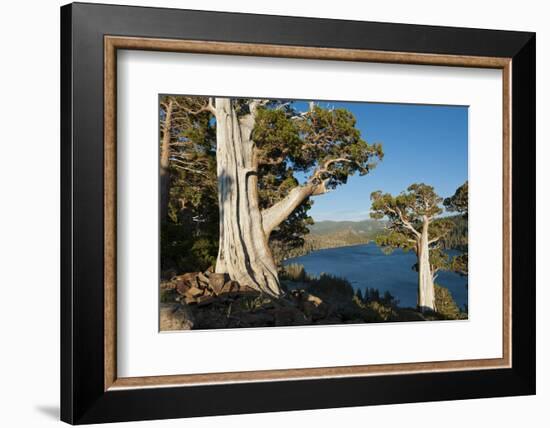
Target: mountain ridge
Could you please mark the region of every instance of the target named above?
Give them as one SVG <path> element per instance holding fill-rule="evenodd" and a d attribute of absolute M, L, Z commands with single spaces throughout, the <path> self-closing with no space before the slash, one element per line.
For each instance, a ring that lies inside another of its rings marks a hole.
<path fill-rule="evenodd" d="M 311 235 L 325 235 L 343 232 L 345 231 L 357 234 L 363 234 L 376 235 L 384 230 L 385 223 L 382 221 L 371 219 L 366 219 L 364 220 L 356 221 L 342 220 L 344 221 L 330 220 L 325 220 L 316 222 L 308 227 Z"/>

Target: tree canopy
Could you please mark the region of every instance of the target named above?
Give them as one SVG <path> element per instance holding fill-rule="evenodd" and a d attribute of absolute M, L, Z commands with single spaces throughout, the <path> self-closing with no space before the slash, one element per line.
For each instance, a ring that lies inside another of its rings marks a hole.
<path fill-rule="evenodd" d="M 324 108 L 312 103 L 308 111 L 297 111 L 294 102 L 274 101 L 261 109 L 257 117 L 253 138 L 259 150 L 259 165 L 283 164 L 286 170 L 310 173 L 309 180 L 325 183 L 327 189 L 334 188 L 338 185 L 346 183 L 348 177 L 357 172 L 362 175 L 369 172 L 383 156 L 381 144 L 369 144 L 361 138 L 360 132 L 356 127 L 356 119 L 350 111 L 341 108 L 335 109 Z"/>
<path fill-rule="evenodd" d="M 401 248 L 406 250 L 415 249 L 425 220 L 429 222 L 428 233 L 429 244 L 433 244 L 447 234 L 453 227 L 452 221 L 444 218 L 433 220 L 444 211 L 440 206 L 442 199 L 435 192 L 433 187 L 422 183 L 416 183 L 409 186 L 406 191 L 396 196 L 378 191 L 371 193 L 371 217 L 377 219 L 388 218 L 387 227 L 388 233 L 380 235 L 377 239 L 377 244 L 388 249 Z"/>

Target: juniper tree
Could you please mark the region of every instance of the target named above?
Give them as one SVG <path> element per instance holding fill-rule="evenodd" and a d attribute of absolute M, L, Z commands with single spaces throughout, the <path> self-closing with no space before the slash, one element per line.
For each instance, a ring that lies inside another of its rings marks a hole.
<path fill-rule="evenodd" d="M 228 274 L 232 279 L 273 296 L 279 296 L 281 292 L 276 265 L 268 244 L 271 238 L 291 240 L 304 234 L 303 226 L 308 222 L 307 210 L 311 197 L 322 195 L 347 182 L 348 177 L 356 173 L 367 174 L 383 156 L 380 144 L 369 144 L 362 139 L 353 114 L 346 109 L 326 108 L 310 103 L 308 108 L 299 109 L 297 103 L 260 99 L 239 99 L 194 97 L 196 105 L 184 109 L 188 115 L 209 114 L 207 121 L 215 130 L 216 173 L 219 213 L 219 247 L 215 271 Z M 306 178 L 300 183 L 296 176 L 297 172 Z"/>
<path fill-rule="evenodd" d="M 173 274 L 173 270 L 184 271 L 203 269 L 214 263 L 217 252 L 218 216 L 215 150 L 215 131 L 210 122 L 210 112 L 195 113 L 201 104 L 195 97 L 165 95 L 160 98 L 159 113 L 160 154 L 159 165 L 160 174 L 159 178 L 161 237 L 161 272 Z"/>
<path fill-rule="evenodd" d="M 442 213 L 440 206 L 442 199 L 435 192 L 432 186 L 421 183 L 409 186 L 406 191 L 396 196 L 378 191 L 371 193 L 371 217 L 377 219 L 388 218 L 387 227 L 388 233 L 379 236 L 376 241 L 380 245 L 390 251 L 396 248 L 401 248 L 407 251 L 413 250 L 417 256 L 417 263 L 414 268 L 418 271 L 418 294 L 417 305 L 421 311 L 436 310 L 435 299 L 434 276 L 438 270 L 446 266 L 446 254 L 437 247 L 438 241 L 448 233 L 452 227 L 452 221 L 436 217 Z"/>
<path fill-rule="evenodd" d="M 170 187 L 174 177 L 182 179 L 189 183 L 188 189 L 191 195 L 198 191 L 197 182 L 203 187 L 215 185 L 215 176 L 211 175 L 215 151 L 215 133 L 209 122 L 210 116 L 208 112 L 201 109 L 201 100 L 194 97 L 167 95 L 160 98 L 160 132 L 161 136 L 159 169 L 160 173 L 160 216 L 161 222 L 166 222 L 169 212 Z M 180 198 L 179 202 L 185 204 L 186 198 Z"/>

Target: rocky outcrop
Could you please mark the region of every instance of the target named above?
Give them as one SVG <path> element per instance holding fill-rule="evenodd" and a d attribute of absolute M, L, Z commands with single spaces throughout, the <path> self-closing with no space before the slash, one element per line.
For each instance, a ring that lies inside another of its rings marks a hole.
<path fill-rule="evenodd" d="M 179 299 L 187 304 L 206 304 L 213 301 L 218 297 L 226 295 L 237 294 L 252 294 L 259 295 L 260 293 L 253 289 L 246 286 L 241 286 L 238 282 L 230 280 L 227 274 L 214 273 L 209 270 L 205 272 L 196 272 L 186 273 L 182 275 L 176 276 L 170 281 L 170 285 L 165 285 L 164 288 L 169 288 L 173 289 L 182 297 Z"/>
<path fill-rule="evenodd" d="M 160 330 L 163 331 L 190 330 L 194 327 L 194 317 L 192 312 L 187 304 L 177 303 L 162 303 L 160 306 Z"/>
<path fill-rule="evenodd" d="M 161 285 L 162 298 L 161 311 L 161 330 L 211 329 L 338 324 L 395 321 L 418 319 L 417 314 L 377 302 L 364 302 L 356 298 L 350 285 L 345 287 L 333 281 L 310 283 L 296 283 L 292 285 L 299 288 L 288 289 L 281 297 L 274 297 L 242 285 L 223 274 L 215 273 L 210 270 L 205 272 L 194 272 L 176 276 Z"/>

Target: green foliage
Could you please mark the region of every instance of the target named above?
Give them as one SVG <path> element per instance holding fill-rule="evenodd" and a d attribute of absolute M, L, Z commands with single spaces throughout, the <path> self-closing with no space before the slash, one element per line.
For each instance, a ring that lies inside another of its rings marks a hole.
<path fill-rule="evenodd" d="M 456 216 L 446 217 L 447 220 L 452 222 L 453 226 L 447 235 L 443 236 L 440 242 L 441 247 L 447 249 L 455 249 L 465 251 L 467 251 L 468 245 L 468 222 L 467 218 L 461 215 L 454 215 Z"/>
<path fill-rule="evenodd" d="M 445 199 L 443 203 L 447 210 L 451 212 L 457 212 L 461 214 L 467 218 L 468 214 L 468 181 L 467 181 L 458 188 L 453 196 Z"/>
<path fill-rule="evenodd" d="M 400 248 L 407 252 L 412 249 L 416 249 L 416 243 L 405 233 L 390 229 L 387 233 L 378 235 L 375 240 L 376 244 L 381 247 L 382 251 L 386 254 L 391 254 L 395 249 Z"/>
<path fill-rule="evenodd" d="M 160 302 L 163 303 L 169 303 L 176 302 L 179 295 L 178 294 L 174 289 L 161 289 L 160 294 Z"/>
<path fill-rule="evenodd" d="M 206 112 L 194 114 L 207 100 L 203 97 L 163 96 L 160 101 L 160 121 L 161 131 L 171 133 L 168 171 L 169 183 L 167 218 L 161 225 L 161 272 L 175 271 L 180 272 L 204 270 L 215 263 L 218 249 L 218 213 L 215 144 L 215 127 L 210 118 L 210 113 Z M 170 129 L 165 131 L 163 121 L 166 115 L 166 107 L 171 101 L 173 108 Z"/>
<path fill-rule="evenodd" d="M 450 267 L 450 262 L 449 257 L 445 251 L 438 247 L 437 247 L 430 250 L 429 258 L 432 275 L 436 275 L 439 270 L 448 270 Z"/>
<path fill-rule="evenodd" d="M 373 288 L 367 288 L 362 299 L 363 303 L 369 303 L 376 302 L 381 304 L 385 306 L 393 307 L 398 306 L 399 302 L 390 292 L 386 290 L 382 296 L 380 296 L 380 290 Z"/>
<path fill-rule="evenodd" d="M 306 288 L 307 291 L 314 295 L 319 297 L 324 300 L 330 301 L 339 300 L 352 300 L 355 295 L 355 292 L 351 284 L 347 279 L 332 275 L 323 273 L 317 278 L 311 279 Z"/>
<path fill-rule="evenodd" d="M 466 252 L 453 258 L 451 262 L 451 269 L 463 276 L 468 276 L 468 180 L 463 185 L 458 188 L 453 196 L 445 199 L 444 204 L 449 211 L 458 212 L 460 215 L 453 217 L 455 225 L 448 239 L 444 244 L 448 248 L 457 248 Z"/>
<path fill-rule="evenodd" d="M 258 112 L 254 131 L 252 137 L 257 144 L 260 151 L 260 156 L 258 160 L 260 164 L 272 164 L 274 160 L 284 164 L 291 158 L 298 157 L 302 144 L 299 129 L 295 122 L 291 118 L 293 113 L 287 109 L 277 108 L 262 108 Z"/>
<path fill-rule="evenodd" d="M 260 164 L 272 164 L 274 160 L 278 163 L 291 163 L 294 170 L 308 172 L 330 161 L 334 161 L 316 178 L 320 180 L 328 179 L 329 189 L 346 182 L 347 177 L 357 172 L 365 174 L 375 167 L 377 160 L 382 159 L 383 153 L 380 143 L 371 145 L 362 140 L 360 132 L 356 127 L 356 120 L 352 113 L 345 109 L 329 109 L 315 105 L 307 112 L 296 111 L 293 101 L 285 103 L 275 101 L 259 111 L 253 135 L 260 151 L 258 158 Z"/>
<path fill-rule="evenodd" d="M 458 273 L 463 276 L 467 276 L 468 274 L 468 254 L 467 252 L 457 256 L 453 257 L 453 258 L 450 265 L 450 269 Z"/>
<path fill-rule="evenodd" d="M 387 233 L 377 237 L 376 243 L 387 252 L 391 252 L 394 248 L 400 248 L 407 251 L 412 249 L 416 251 L 423 225 L 428 224 L 428 239 L 435 242 L 447 233 L 452 227 L 452 223 L 444 219 L 434 219 L 443 211 L 439 206 L 442 200 L 435 192 L 432 186 L 421 183 L 416 183 L 408 187 L 406 192 L 401 193 L 395 197 L 390 194 L 376 191 L 371 194 L 371 217 L 377 219 L 388 218 Z"/>
<path fill-rule="evenodd" d="M 310 280 L 305 270 L 303 265 L 294 263 L 283 267 L 279 275 L 281 279 L 284 279 L 297 282 L 305 282 Z"/>
<path fill-rule="evenodd" d="M 455 226 L 455 222 L 451 219 L 447 217 L 437 218 L 430 222 L 429 227 L 429 237 L 439 237 L 438 242 L 446 237 L 453 230 Z"/>
<path fill-rule="evenodd" d="M 169 221 L 161 226 L 161 271 L 175 270 L 177 272 L 184 272 L 203 271 L 214 264 L 216 259 L 218 242 L 217 236 L 213 234 L 208 235 L 204 234 L 199 239 L 195 236 L 200 233 L 200 228 L 195 228 L 193 224 L 185 225 L 181 223 L 173 223 Z"/>
<path fill-rule="evenodd" d="M 378 301 L 374 301 L 369 303 L 365 305 L 365 309 L 372 314 L 371 317 L 374 318 L 371 322 L 390 321 L 400 321 L 399 317 L 391 305 L 387 305 L 383 303 Z"/>
<path fill-rule="evenodd" d="M 423 217 L 427 217 L 431 219 L 442 213 L 442 209 L 438 206 L 443 200 L 435 192 L 433 187 L 422 183 L 416 183 L 409 186 L 406 192 L 401 193 L 395 197 L 390 194 L 377 191 L 371 193 L 371 217 L 377 219 L 385 217 L 389 219 L 390 227 L 394 230 L 409 235 L 411 231 L 406 227 L 406 223 L 409 223 L 418 229 L 422 223 Z"/>
<path fill-rule="evenodd" d="M 438 314 L 448 319 L 462 319 L 467 318 L 467 314 L 461 312 L 448 289 L 439 285 L 435 284 L 435 295 L 436 307 Z"/>
<path fill-rule="evenodd" d="M 371 302 L 375 301 L 380 302 L 380 293 L 378 289 L 372 288 L 366 288 L 363 300 L 365 302 Z"/>

